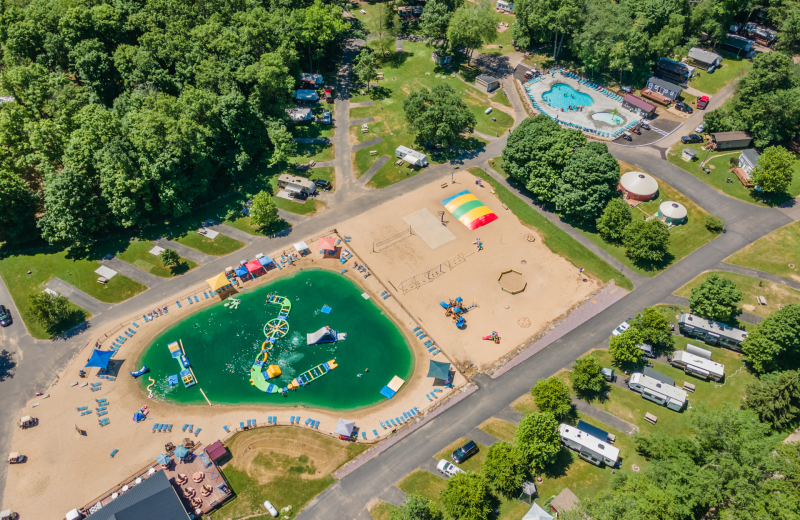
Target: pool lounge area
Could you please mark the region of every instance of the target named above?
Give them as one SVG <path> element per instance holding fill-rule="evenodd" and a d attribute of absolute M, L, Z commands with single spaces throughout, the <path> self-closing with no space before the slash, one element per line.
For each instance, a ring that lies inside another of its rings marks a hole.
<path fill-rule="evenodd" d="M 554 73 L 545 73 L 524 83 L 525 92 L 535 109 L 563 126 L 579 130 L 588 135 L 603 139 L 613 140 L 620 137 L 622 133 L 636 125 L 641 118 L 622 106 L 622 97 L 588 80 L 568 71 L 560 70 Z"/>

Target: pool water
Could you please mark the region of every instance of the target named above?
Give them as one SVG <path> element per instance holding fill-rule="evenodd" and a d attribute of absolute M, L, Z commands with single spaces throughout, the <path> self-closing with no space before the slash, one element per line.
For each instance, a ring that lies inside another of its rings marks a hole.
<path fill-rule="evenodd" d="M 549 91 L 543 94 L 543 100 L 549 105 L 554 108 L 567 110 L 570 106 L 575 107 L 585 107 L 593 104 L 593 98 L 587 94 L 575 91 L 570 85 L 562 83 L 555 83 Z"/>
<path fill-rule="evenodd" d="M 151 390 L 158 399 L 177 404 L 207 404 L 200 388 L 213 404 L 256 404 L 292 406 L 302 405 L 339 410 L 352 410 L 376 404 L 386 399 L 378 392 L 396 375 L 407 381 L 413 372 L 414 360 L 410 347 L 395 324 L 373 301 L 364 299 L 358 286 L 340 274 L 318 269 L 306 269 L 251 290 L 243 291 L 236 296 L 242 301 L 237 309 L 227 309 L 219 302 L 182 320 L 158 335 L 137 360 L 135 370 L 145 365 L 151 370 L 139 378 L 139 385 L 145 392 L 151 377 L 156 381 Z M 263 393 L 250 384 L 250 369 L 265 339 L 264 324 L 278 315 L 281 306 L 265 303 L 270 292 L 290 298 L 292 306 L 288 319 L 290 332 L 276 343 L 269 355 L 268 364 L 278 364 L 283 375 L 270 381 L 284 387 L 296 376 L 324 362 L 335 359 L 338 367 L 296 391 L 289 391 L 287 395 Z M 186 389 L 181 382 L 171 388 L 167 382 L 167 376 L 178 374 L 182 367 L 170 355 L 166 344 L 179 339 L 199 383 Z M 306 334 L 317 331 L 325 325 L 347 334 L 346 340 L 333 344 L 306 346 Z M 323 304 L 333 308 L 329 315 L 320 312 Z"/>
<path fill-rule="evenodd" d="M 623 119 L 621 117 L 610 112 L 599 112 L 601 113 L 596 113 L 591 116 L 593 120 L 603 122 L 610 125 L 615 126 L 619 125 L 623 123 Z"/>

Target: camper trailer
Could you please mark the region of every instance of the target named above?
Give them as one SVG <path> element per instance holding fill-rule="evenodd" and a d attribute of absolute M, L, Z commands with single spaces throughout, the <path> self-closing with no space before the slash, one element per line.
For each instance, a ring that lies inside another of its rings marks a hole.
<path fill-rule="evenodd" d="M 720 381 L 724 376 L 724 365 L 714 362 L 707 358 L 692 353 L 688 351 L 676 351 L 670 361 L 671 365 L 684 370 L 685 373 L 706 380 L 710 378 L 716 381 Z"/>
<path fill-rule="evenodd" d="M 675 411 L 681 411 L 685 405 L 687 400 L 687 395 L 685 391 L 644 374 L 636 372 L 632 375 L 628 383 L 629 388 L 634 391 L 642 394 L 643 398 L 664 406 Z"/>
<path fill-rule="evenodd" d="M 592 433 L 600 434 L 603 438 L 599 438 L 573 426 L 565 424 L 560 424 L 558 428 L 558 432 L 563 444 L 577 452 L 581 458 L 597 466 L 604 464 L 614 467 L 619 459 L 619 449 L 610 445 L 607 440 L 608 434 L 597 428 L 591 427 L 595 432 Z M 585 423 L 584 426 L 592 426 Z M 579 421 L 579 424 L 584 421 Z"/>
<path fill-rule="evenodd" d="M 696 338 L 710 345 L 715 345 L 724 347 L 741 352 L 742 350 L 741 343 L 746 338 L 747 334 L 744 330 L 731 327 L 725 324 L 705 319 L 692 314 L 682 314 L 678 320 L 679 328 L 682 334 Z"/>

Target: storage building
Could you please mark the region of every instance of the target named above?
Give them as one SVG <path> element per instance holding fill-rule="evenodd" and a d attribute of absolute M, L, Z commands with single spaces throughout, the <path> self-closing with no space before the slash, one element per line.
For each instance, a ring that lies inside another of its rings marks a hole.
<path fill-rule="evenodd" d="M 752 142 L 752 135 L 746 131 L 734 131 L 732 132 L 720 132 L 711 134 L 712 136 L 712 146 L 714 150 L 721 150 L 741 148 L 746 148 L 751 146 Z"/>
<path fill-rule="evenodd" d="M 681 411 L 687 402 L 687 392 L 672 385 L 667 384 L 645 374 L 637 372 L 631 375 L 628 385 L 631 390 L 641 393 L 643 398 L 651 401 L 675 411 Z"/>
<path fill-rule="evenodd" d="M 413 165 L 423 167 L 428 164 L 427 157 L 425 154 L 416 151 L 411 149 L 404 146 L 399 146 L 396 150 L 396 157 L 405 161 Z"/>
<path fill-rule="evenodd" d="M 672 201 L 666 201 L 660 204 L 657 216 L 661 221 L 668 225 L 677 225 L 685 223 L 687 220 L 687 211 L 685 207 L 679 203 Z"/>
<path fill-rule="evenodd" d="M 558 428 L 558 432 L 563 444 L 577 452 L 581 458 L 597 466 L 604 464 L 614 467 L 619 459 L 619 449 L 610 445 L 607 440 L 607 433 L 604 439 L 600 439 L 581 430 L 576 427 L 565 424 L 560 424 Z"/>
<path fill-rule="evenodd" d="M 681 315 L 678 321 L 680 331 L 685 335 L 699 339 L 710 345 L 716 345 L 732 349 L 732 350 L 741 351 L 741 343 L 747 337 L 747 333 L 743 330 L 728 326 L 722 323 L 710 320 L 691 314 L 686 313 Z"/>
<path fill-rule="evenodd" d="M 737 55 L 737 56 L 746 55 L 753 51 L 754 41 L 748 39 L 734 34 L 729 34 L 724 38 L 720 47 Z"/>
<path fill-rule="evenodd" d="M 483 86 L 487 92 L 491 92 L 499 87 L 499 80 L 494 77 L 486 75 L 478 75 L 475 80 L 476 84 Z"/>
<path fill-rule="evenodd" d="M 672 366 L 683 369 L 685 373 L 698 377 L 705 380 L 710 379 L 717 381 L 721 380 L 724 376 L 724 365 L 696 355 L 686 351 L 683 350 L 675 352 L 670 362 Z"/>
<path fill-rule="evenodd" d="M 738 161 L 738 165 L 749 177 L 752 173 L 753 169 L 757 166 L 759 159 L 759 154 L 756 150 L 752 149 L 748 149 L 741 152 Z"/>
<path fill-rule="evenodd" d="M 623 107 L 643 117 L 652 117 L 656 110 L 656 106 L 632 94 L 627 94 L 622 100 Z"/>
<path fill-rule="evenodd" d="M 689 51 L 687 57 L 690 63 L 702 69 L 711 71 L 722 63 L 722 57 L 718 54 L 696 47 L 692 47 Z"/>
<path fill-rule="evenodd" d="M 295 91 L 295 92 L 293 97 L 298 101 L 302 102 L 306 102 L 313 103 L 319 100 L 319 96 L 315 90 L 303 89 L 299 89 Z"/>
<path fill-rule="evenodd" d="M 324 82 L 323 76 L 319 74 L 307 73 L 301 73 L 301 83 L 304 88 L 314 89 L 318 88 L 322 86 Z"/>

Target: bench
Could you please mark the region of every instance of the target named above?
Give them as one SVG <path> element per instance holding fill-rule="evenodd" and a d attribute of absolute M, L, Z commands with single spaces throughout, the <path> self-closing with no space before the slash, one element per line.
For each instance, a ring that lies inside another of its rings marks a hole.
<path fill-rule="evenodd" d="M 766 306 L 767 304 L 765 297 L 761 296 L 757 296 L 757 300 L 759 304 Z"/>
<path fill-rule="evenodd" d="M 370 157 L 371 156 L 377 155 L 377 151 L 373 151 L 375 150 L 368 152 L 370 153 Z"/>
<path fill-rule="evenodd" d="M 441 187 L 442 188 L 446 188 L 448 186 L 448 182 L 447 184 L 446 182 L 442 184 Z"/>
<path fill-rule="evenodd" d="M 611 444 L 615 443 L 616 437 L 614 434 L 610 434 L 609 432 L 608 437 L 608 442 L 613 443 Z"/>
<path fill-rule="evenodd" d="M 691 383 L 687 382 L 684 382 L 683 387 L 684 390 L 694 393 L 696 389 L 695 385 Z"/>
<path fill-rule="evenodd" d="M 657 417 L 647 412 L 645 416 L 645 420 L 650 423 L 655 425 L 658 419 Z"/>

